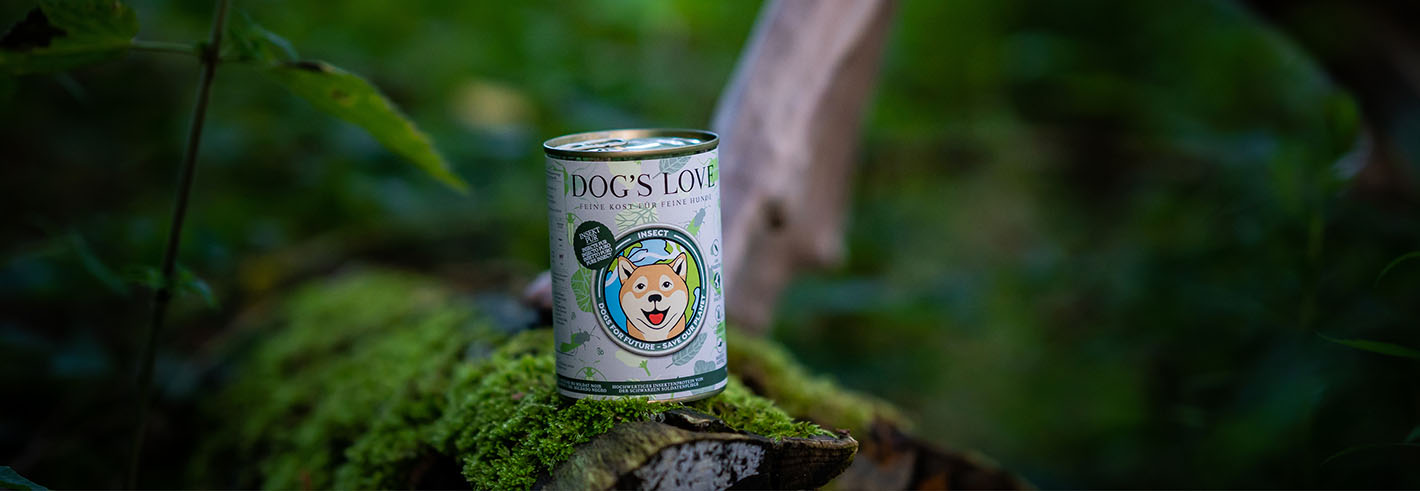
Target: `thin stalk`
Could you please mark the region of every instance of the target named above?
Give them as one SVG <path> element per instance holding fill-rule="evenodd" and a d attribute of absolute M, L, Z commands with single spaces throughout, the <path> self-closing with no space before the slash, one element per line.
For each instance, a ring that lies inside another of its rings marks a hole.
<path fill-rule="evenodd" d="M 171 299 L 177 259 L 207 108 L 216 67 L 219 62 L 219 54 L 230 0 L 217 0 L 208 44 L 201 51 L 202 70 L 195 104 L 180 172 L 166 248 L 162 260 L 162 283 L 155 291 L 153 297 L 151 321 L 140 360 L 142 364 L 138 378 L 138 419 L 134 434 L 126 484 L 130 490 L 136 487 L 152 394 L 153 370 L 156 352 L 156 342 L 164 324 L 168 306 Z"/>
<path fill-rule="evenodd" d="M 130 41 L 129 50 L 178 54 L 198 56 L 204 55 L 198 45 L 189 44 L 157 41 L 151 41 L 134 39 Z"/>

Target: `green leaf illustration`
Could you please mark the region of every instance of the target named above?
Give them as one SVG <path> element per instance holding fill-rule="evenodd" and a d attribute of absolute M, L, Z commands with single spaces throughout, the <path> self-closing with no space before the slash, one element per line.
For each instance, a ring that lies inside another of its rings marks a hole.
<path fill-rule="evenodd" d="M 667 367 L 674 366 L 682 366 L 691 362 L 696 357 L 703 346 L 706 336 L 702 335 L 704 333 L 698 333 L 690 343 L 684 348 L 672 355 L 672 364 Z"/>
<path fill-rule="evenodd" d="M 594 297 L 592 288 L 594 287 L 594 274 L 591 270 L 584 268 L 579 268 L 571 277 L 571 286 L 579 309 L 585 312 L 593 312 Z"/>
<path fill-rule="evenodd" d="M 386 148 L 403 157 L 433 177 L 461 192 L 467 191 L 467 184 L 450 170 L 449 165 L 433 146 L 428 136 L 416 128 L 379 90 L 362 78 L 341 69 L 319 61 L 284 62 L 265 71 L 291 91 L 323 111 L 361 127 Z"/>
<path fill-rule="evenodd" d="M 715 369 L 714 363 L 709 361 L 703 360 L 698 360 L 695 365 L 695 373 L 706 373 L 711 371 Z"/>
<path fill-rule="evenodd" d="M 659 171 L 662 173 L 674 173 L 684 168 L 691 158 L 690 156 L 684 156 L 660 160 Z"/>
<path fill-rule="evenodd" d="M 648 377 L 652 375 L 649 371 L 648 366 L 648 360 L 642 360 L 639 365 L 639 368 L 642 368 L 645 372 Z"/>
<path fill-rule="evenodd" d="M 719 173 L 718 168 L 718 157 L 712 159 L 707 163 L 708 169 L 708 178 L 709 182 L 712 186 L 718 182 Z"/>
<path fill-rule="evenodd" d="M 0 74 L 14 75 L 65 70 L 117 57 L 125 53 L 140 27 L 135 12 L 122 3 L 111 0 L 46 0 L 40 2 L 40 6 L 30 11 L 25 19 L 11 27 L 0 40 Z"/>
<path fill-rule="evenodd" d="M 615 222 L 619 230 L 623 232 L 637 226 L 655 222 L 657 218 L 656 208 L 642 205 L 632 205 L 632 206 L 618 213 L 615 217 Z"/>
<path fill-rule="evenodd" d="M 642 171 L 642 165 L 643 161 L 612 161 L 600 163 L 597 165 L 605 165 L 612 175 L 622 175 L 637 174 Z"/>

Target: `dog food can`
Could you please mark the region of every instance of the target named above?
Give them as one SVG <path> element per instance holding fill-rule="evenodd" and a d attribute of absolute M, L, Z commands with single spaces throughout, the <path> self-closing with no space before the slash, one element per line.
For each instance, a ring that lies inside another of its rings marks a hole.
<path fill-rule="evenodd" d="M 709 131 L 670 129 L 633 129 L 578 133 L 545 141 L 558 391 L 572 398 L 646 397 L 658 401 L 681 401 L 707 397 L 721 391 L 727 382 L 726 329 L 721 270 L 721 231 L 717 136 Z"/>

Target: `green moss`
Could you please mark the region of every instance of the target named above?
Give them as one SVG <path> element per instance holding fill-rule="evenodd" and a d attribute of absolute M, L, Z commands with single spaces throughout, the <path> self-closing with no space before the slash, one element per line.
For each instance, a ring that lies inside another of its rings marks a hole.
<path fill-rule="evenodd" d="M 623 422 L 647 420 L 662 411 L 687 407 L 714 415 L 736 429 L 775 438 L 812 436 L 827 433 L 812 423 L 797 422 L 768 400 L 755 395 L 733 378 L 722 394 L 687 404 L 650 402 L 640 397 L 606 401 L 566 399 L 555 391 L 555 364 L 550 352 L 553 341 L 550 330 L 537 330 L 517 336 L 485 362 L 466 369 L 472 374 L 450 389 L 449 409 L 437 424 L 430 443 L 462 458 L 464 476 L 477 487 L 498 489 L 530 487 L 539 476 L 567 459 L 577 446 Z"/>
<path fill-rule="evenodd" d="M 909 423 L 896 408 L 882 400 L 844 389 L 830 379 L 810 374 L 783 346 L 763 338 L 749 335 L 732 329 L 730 333 L 729 365 L 731 370 L 754 382 L 754 389 L 764 396 L 773 400 L 776 406 L 791 415 L 828 425 L 847 429 L 858 435 L 865 434 L 874 420 L 879 419 L 891 422 L 901 428 L 910 427 Z"/>
<path fill-rule="evenodd" d="M 811 422 L 796 420 L 770 400 L 755 394 L 741 383 L 738 377 L 731 376 L 725 390 L 714 397 L 691 402 L 685 405 L 696 410 L 710 414 L 722 420 L 735 429 L 776 439 L 792 437 L 805 438 L 820 435 L 832 434 Z"/>
<path fill-rule="evenodd" d="M 450 388 L 451 408 L 436 425 L 431 442 L 451 454 L 460 456 L 465 477 L 479 488 L 509 489 L 530 487 L 539 475 L 568 458 L 575 446 L 609 430 L 617 423 L 647 419 L 662 408 L 642 400 L 625 400 L 594 403 L 586 400 L 568 404 L 555 390 L 553 357 L 544 351 L 553 343 L 550 332 L 543 330 L 523 334 L 514 340 L 512 349 L 502 350 L 472 371 L 481 372 L 481 376 L 466 378 L 468 383 Z M 534 353 L 517 353 L 522 344 L 538 346 Z"/>
<path fill-rule="evenodd" d="M 239 375 L 208 406 L 218 425 L 194 464 L 197 482 L 207 486 L 284 488 L 375 487 L 400 486 L 401 470 L 429 450 L 418 433 L 420 422 L 434 420 L 442 411 L 443 393 L 452 370 L 469 344 L 497 337 L 445 289 L 430 280 L 395 273 L 379 272 L 349 275 L 298 291 L 272 321 L 281 327 L 252 333 L 257 338 L 248 357 L 232 370 Z"/>
<path fill-rule="evenodd" d="M 556 393 L 552 332 L 544 328 L 506 337 L 480 318 L 463 299 L 430 280 L 403 274 L 376 271 L 350 274 L 303 289 L 289 299 L 264 329 L 251 331 L 254 341 L 232 373 L 237 374 L 209 407 L 215 429 L 202 455 L 195 459 L 196 484 L 206 487 L 324 488 L 405 488 L 417 485 L 420 472 L 433 460 L 455 461 L 475 488 L 526 488 L 568 458 L 576 447 L 624 422 L 648 420 L 664 410 L 687 407 L 716 416 L 736 429 L 773 438 L 806 437 L 827 433 L 812 423 L 797 421 L 771 401 L 757 395 L 732 376 L 723 394 L 690 403 L 655 403 L 635 398 L 610 401 L 570 400 Z"/>

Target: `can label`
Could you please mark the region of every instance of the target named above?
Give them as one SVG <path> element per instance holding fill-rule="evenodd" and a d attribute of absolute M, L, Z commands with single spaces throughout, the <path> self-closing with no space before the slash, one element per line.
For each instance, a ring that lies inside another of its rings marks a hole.
<path fill-rule="evenodd" d="M 558 387 L 562 394 L 577 398 L 648 397 L 655 400 L 682 400 L 719 390 L 726 384 L 726 345 L 721 270 L 718 153 L 712 150 L 694 155 L 630 161 L 566 160 L 548 157 L 547 173 Z"/>

